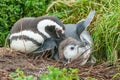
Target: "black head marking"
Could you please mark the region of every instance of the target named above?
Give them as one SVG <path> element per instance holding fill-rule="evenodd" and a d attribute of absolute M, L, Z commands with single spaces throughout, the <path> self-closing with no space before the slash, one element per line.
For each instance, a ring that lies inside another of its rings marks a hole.
<path fill-rule="evenodd" d="M 45 27 L 45 31 L 51 36 L 54 38 L 57 38 L 58 37 L 55 30 L 55 26 L 53 25 Z"/>

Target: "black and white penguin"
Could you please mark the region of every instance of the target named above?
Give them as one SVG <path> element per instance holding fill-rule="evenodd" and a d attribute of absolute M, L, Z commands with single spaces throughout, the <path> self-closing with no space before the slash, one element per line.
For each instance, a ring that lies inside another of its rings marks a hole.
<path fill-rule="evenodd" d="M 10 40 L 10 48 L 14 49 L 14 50 L 26 53 L 32 53 L 30 52 L 38 53 L 36 52 L 34 51 L 38 49 L 39 47 L 40 49 L 40 46 L 44 44 L 46 40 L 51 38 L 56 39 L 61 38 L 66 35 L 63 34 L 65 33 L 64 29 L 65 30 L 64 26 L 58 18 L 53 16 L 43 16 L 41 17 L 35 18 L 33 17 L 23 18 L 17 21 L 13 26 L 10 32 L 9 38 Z"/>
<path fill-rule="evenodd" d="M 67 59 L 69 63 L 71 58 L 71 60 L 73 60 L 79 58 L 77 59 L 82 59 L 82 63 L 81 61 L 80 65 L 84 65 L 87 61 L 92 51 L 93 43 L 92 37 L 91 36 L 87 30 L 87 28 L 90 24 L 93 19 L 94 15 L 95 15 L 95 11 L 94 10 L 90 12 L 86 19 L 83 19 L 76 24 L 65 24 L 65 34 L 66 36 L 74 38 L 74 39 L 68 39 L 66 42 L 65 40 L 62 42 L 61 43 L 59 47 L 60 47 L 59 52 L 60 58 L 65 58 L 66 61 Z M 72 44 L 71 43 L 67 43 L 70 41 L 69 40 L 72 40 Z M 74 44 L 75 44 L 77 45 L 72 45 Z M 81 46 L 78 45 L 80 44 Z M 62 45 L 62 49 L 61 47 Z M 76 44 L 77 43 L 79 44 Z M 61 56 L 62 54 L 62 57 Z"/>

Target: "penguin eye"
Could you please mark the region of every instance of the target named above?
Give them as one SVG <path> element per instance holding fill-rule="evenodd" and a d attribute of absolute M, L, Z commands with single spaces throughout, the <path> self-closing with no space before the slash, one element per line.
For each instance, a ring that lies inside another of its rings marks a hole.
<path fill-rule="evenodd" d="M 74 50 L 74 47 L 70 47 L 71 50 Z"/>

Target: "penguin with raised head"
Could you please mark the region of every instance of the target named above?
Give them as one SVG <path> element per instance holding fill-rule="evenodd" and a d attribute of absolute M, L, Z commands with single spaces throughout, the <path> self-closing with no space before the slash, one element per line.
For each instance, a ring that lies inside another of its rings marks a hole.
<path fill-rule="evenodd" d="M 62 42 L 61 43 L 59 47 L 59 55 L 60 59 L 68 60 L 67 62 L 73 61 L 75 59 L 80 59 L 82 60 L 80 64 L 80 65 L 84 65 L 87 61 L 92 51 L 93 43 L 92 37 L 91 36 L 87 30 L 87 28 L 90 24 L 93 19 L 95 12 L 94 10 L 90 12 L 86 19 L 83 19 L 76 24 L 65 24 L 65 35 L 69 37 L 73 37 L 67 40 L 65 40 Z M 70 44 L 69 40 L 73 40 L 72 41 Z M 80 43 L 80 47 L 79 45 Z"/>
<path fill-rule="evenodd" d="M 42 47 L 41 46 L 49 42 L 49 39 L 53 38 L 54 39 L 60 39 L 65 36 L 64 33 L 65 33 L 64 28 L 65 30 L 64 26 L 58 18 L 53 16 L 41 16 L 43 17 L 33 18 L 34 17 L 27 18 L 23 18 L 17 21 L 13 26 L 10 32 L 9 38 L 10 40 L 10 48 L 14 49 L 14 50 L 26 53 L 37 53 L 36 49 L 37 50 L 39 48 L 44 48 Z M 47 48 L 47 46 L 45 46 L 46 48 L 43 49 L 47 49 L 50 47 Z"/>

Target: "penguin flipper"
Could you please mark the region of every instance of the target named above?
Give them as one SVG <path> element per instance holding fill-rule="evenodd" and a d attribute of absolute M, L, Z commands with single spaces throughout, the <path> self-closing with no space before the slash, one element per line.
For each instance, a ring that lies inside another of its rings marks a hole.
<path fill-rule="evenodd" d="M 86 19 L 85 20 L 84 26 L 87 28 L 90 24 L 93 19 L 95 14 L 95 10 L 94 10 L 90 11 L 90 12 Z"/>
<path fill-rule="evenodd" d="M 79 20 L 79 23 L 77 23 L 76 33 L 79 37 L 80 35 L 86 28 L 85 24 L 84 26 L 85 20 L 81 20 L 80 22 Z"/>
<path fill-rule="evenodd" d="M 77 24 L 76 32 L 79 37 L 83 31 L 85 31 L 90 24 L 93 19 L 95 14 L 95 10 L 92 10 L 89 14 L 86 19 L 84 19 L 80 20 Z"/>
<path fill-rule="evenodd" d="M 57 45 L 56 44 L 55 40 L 53 38 L 49 38 L 45 40 L 42 46 L 41 46 L 37 49 L 30 53 L 34 53 L 32 54 L 36 53 L 40 53 L 45 51 L 54 49 Z"/>

